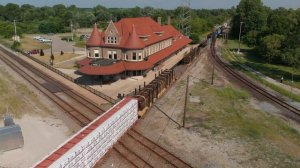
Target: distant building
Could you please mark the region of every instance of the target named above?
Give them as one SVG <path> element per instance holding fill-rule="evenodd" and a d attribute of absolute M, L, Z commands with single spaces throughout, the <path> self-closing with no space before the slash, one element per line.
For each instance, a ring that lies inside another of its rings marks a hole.
<path fill-rule="evenodd" d="M 186 47 L 191 41 L 189 38 L 183 35 L 170 25 L 165 25 L 163 26 L 153 20 L 149 17 L 143 17 L 139 18 L 125 18 L 115 23 L 111 21 L 104 32 L 99 32 L 96 24 L 86 45 L 87 49 L 87 58 L 79 62 L 81 66 L 80 71 L 82 74 L 94 76 L 100 76 L 105 80 L 116 80 L 121 77 L 134 76 L 143 75 L 169 57 Z"/>

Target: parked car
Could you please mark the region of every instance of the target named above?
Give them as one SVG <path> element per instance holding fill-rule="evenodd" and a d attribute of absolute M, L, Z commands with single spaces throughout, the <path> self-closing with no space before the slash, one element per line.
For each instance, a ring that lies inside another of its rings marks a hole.
<path fill-rule="evenodd" d="M 39 54 L 39 50 L 32 50 L 26 53 L 32 55 Z"/>
<path fill-rule="evenodd" d="M 42 36 L 36 36 L 32 38 L 36 40 L 44 39 L 44 37 Z"/>
<path fill-rule="evenodd" d="M 53 41 L 49 39 L 40 39 L 39 41 L 43 43 L 51 43 Z"/>
<path fill-rule="evenodd" d="M 90 36 L 86 34 L 85 35 L 81 35 L 80 38 L 82 40 L 86 40 L 90 38 Z"/>

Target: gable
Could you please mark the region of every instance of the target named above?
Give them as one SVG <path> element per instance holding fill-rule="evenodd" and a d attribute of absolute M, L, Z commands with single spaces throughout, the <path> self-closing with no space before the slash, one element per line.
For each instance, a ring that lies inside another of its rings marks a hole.
<path fill-rule="evenodd" d="M 118 31 L 115 26 L 113 22 L 111 20 L 105 32 L 106 35 L 112 36 L 119 35 Z"/>

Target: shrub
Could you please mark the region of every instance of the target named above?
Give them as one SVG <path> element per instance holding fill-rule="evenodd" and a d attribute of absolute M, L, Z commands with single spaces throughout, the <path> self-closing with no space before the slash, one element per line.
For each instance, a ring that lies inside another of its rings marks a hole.
<path fill-rule="evenodd" d="M 42 48 L 40 51 L 40 56 L 44 56 L 44 53 Z"/>
<path fill-rule="evenodd" d="M 19 48 L 21 46 L 20 42 L 14 41 L 11 47 L 11 49 L 15 50 Z"/>

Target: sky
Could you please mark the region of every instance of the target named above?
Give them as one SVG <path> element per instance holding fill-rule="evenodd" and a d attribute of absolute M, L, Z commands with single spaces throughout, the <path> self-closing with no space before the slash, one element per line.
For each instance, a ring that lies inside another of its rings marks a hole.
<path fill-rule="evenodd" d="M 114 7 L 123 8 L 129 8 L 137 6 L 143 7 L 148 6 L 159 8 L 172 9 L 177 7 L 181 5 L 183 1 L 188 1 L 186 0 L 0 0 L 0 4 L 4 5 L 8 3 L 25 4 L 31 4 L 35 6 L 52 6 L 56 4 L 64 4 L 68 6 L 73 4 L 79 7 L 90 8 L 100 4 L 106 7 L 110 8 Z M 204 8 L 208 9 L 223 8 L 229 8 L 238 5 L 239 0 L 191 0 L 191 7 L 195 9 L 199 9 Z M 300 8 L 300 0 L 263 0 L 265 5 L 274 8 L 282 7 L 291 8 Z"/>

